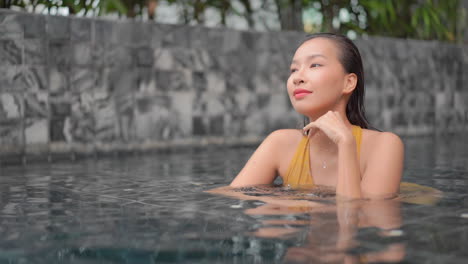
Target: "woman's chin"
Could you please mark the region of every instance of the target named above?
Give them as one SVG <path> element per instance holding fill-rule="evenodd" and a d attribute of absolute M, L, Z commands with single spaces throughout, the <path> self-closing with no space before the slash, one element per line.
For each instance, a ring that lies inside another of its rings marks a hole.
<path fill-rule="evenodd" d="M 316 116 L 318 113 L 323 112 L 322 109 L 314 107 L 306 106 L 293 105 L 294 108 L 296 112 L 302 115 L 310 117 L 312 116 Z"/>

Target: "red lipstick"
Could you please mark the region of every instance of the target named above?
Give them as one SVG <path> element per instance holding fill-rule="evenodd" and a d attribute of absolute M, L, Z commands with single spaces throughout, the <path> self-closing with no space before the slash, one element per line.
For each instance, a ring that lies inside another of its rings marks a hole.
<path fill-rule="evenodd" d="M 313 92 L 308 90 L 302 89 L 297 89 L 295 90 L 294 90 L 293 94 L 296 99 L 299 99 L 304 97 Z"/>

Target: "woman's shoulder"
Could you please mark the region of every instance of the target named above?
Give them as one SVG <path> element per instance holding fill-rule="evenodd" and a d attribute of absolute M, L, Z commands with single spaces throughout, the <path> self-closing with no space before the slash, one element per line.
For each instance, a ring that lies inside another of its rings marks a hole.
<path fill-rule="evenodd" d="M 298 129 L 279 129 L 274 131 L 269 134 L 266 140 L 268 140 L 278 145 L 285 145 L 290 146 L 291 144 L 298 143 L 303 137 L 302 131 Z"/>
<path fill-rule="evenodd" d="M 392 149 L 396 148 L 398 149 L 403 148 L 403 143 L 400 137 L 396 134 L 391 132 L 387 132 L 368 129 L 362 129 L 363 133 L 362 132 L 363 137 L 362 141 L 363 147 L 367 146 L 373 149 L 388 148 L 392 148 Z"/>

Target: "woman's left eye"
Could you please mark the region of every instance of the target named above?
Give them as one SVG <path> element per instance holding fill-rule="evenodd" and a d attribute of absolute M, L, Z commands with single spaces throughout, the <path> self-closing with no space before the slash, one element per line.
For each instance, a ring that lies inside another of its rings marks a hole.
<path fill-rule="evenodd" d="M 323 65 L 315 63 L 313 65 L 312 63 L 310 67 L 312 68 L 315 67 L 319 67 Z"/>

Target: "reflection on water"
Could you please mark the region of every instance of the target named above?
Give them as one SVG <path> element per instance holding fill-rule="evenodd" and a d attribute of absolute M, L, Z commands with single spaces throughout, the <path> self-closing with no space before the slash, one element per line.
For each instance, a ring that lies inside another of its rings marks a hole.
<path fill-rule="evenodd" d="M 31 165 L 0 167 L 0 263 L 276 263 L 345 263 L 388 262 L 429 263 L 466 263 L 468 256 L 466 245 L 468 238 L 468 218 L 462 217 L 468 213 L 468 142 L 460 138 L 445 139 L 419 138 L 406 139 L 407 152 L 404 180 L 442 190 L 443 196 L 428 192 L 426 196 L 434 198 L 430 204 L 421 201 L 424 191 L 416 191 L 407 186 L 402 199 L 374 202 L 336 203 L 330 190 L 323 189 L 316 193 L 300 192 L 278 188 L 253 188 L 239 193 L 250 198 L 214 195 L 203 191 L 227 185 L 244 164 L 254 148 L 215 148 L 131 157 Z"/>
<path fill-rule="evenodd" d="M 434 205 L 442 196 L 441 192 L 432 188 L 415 184 L 402 183 L 400 195 L 393 199 L 341 201 L 336 201 L 333 189 L 318 186 L 312 189 L 294 190 L 284 187 L 261 186 L 240 188 L 219 187 L 208 192 L 245 200 L 258 200 L 264 202 L 262 205 L 244 210 L 245 214 L 258 219 L 259 225 L 250 234 L 256 237 L 265 238 L 287 239 L 294 236 L 299 237 L 304 237 L 304 242 L 299 246 L 289 247 L 286 251 L 283 260 L 288 263 L 357 263 L 380 262 L 398 262 L 404 259 L 405 254 L 404 231 L 400 230 L 402 226 L 401 203 L 408 203 Z M 358 239 L 358 234 L 363 232 L 374 237 L 385 245 L 383 247 L 363 248 Z"/>

